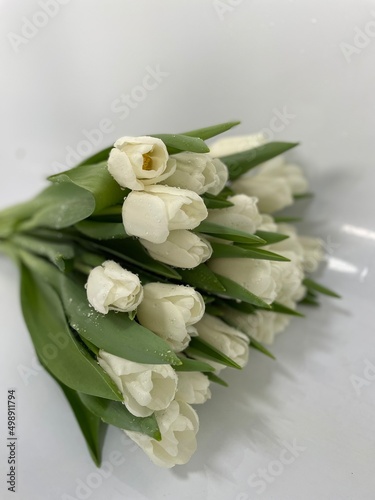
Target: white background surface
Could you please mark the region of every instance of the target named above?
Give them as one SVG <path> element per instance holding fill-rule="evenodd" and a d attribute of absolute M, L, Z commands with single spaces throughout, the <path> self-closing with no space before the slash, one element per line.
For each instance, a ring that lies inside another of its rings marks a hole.
<path fill-rule="evenodd" d="M 305 233 L 323 235 L 329 260 L 321 280 L 342 293 L 343 301 L 326 300 L 320 309 L 308 311 L 308 320 L 296 319 L 289 330 L 278 338 L 273 350 L 278 359 L 276 363 L 254 352 L 245 372 L 225 373 L 231 389 L 214 386 L 212 401 L 198 408 L 201 422 L 198 451 L 188 465 L 170 470 L 156 469 L 141 452 L 122 442 L 119 430 L 109 429 L 102 458 L 107 461 L 116 449 L 126 458 L 100 486 L 82 496 L 75 489 L 95 471 L 74 418 L 59 389 L 44 372 L 33 371 L 25 383 L 19 372 L 33 368 L 34 352 L 20 313 L 18 275 L 11 262 L 0 256 L 1 378 L 0 405 L 0 497 L 27 500 L 81 498 L 116 500 L 122 499 L 295 500 L 372 500 L 375 496 L 374 460 L 375 372 L 365 368 L 367 363 L 375 363 L 374 308 L 375 233 L 374 210 L 374 117 L 375 37 L 354 39 L 358 29 L 374 30 L 375 2 L 362 0 L 295 0 L 212 1 L 80 0 L 61 6 L 57 15 L 15 51 L 9 41 L 9 32 L 22 36 L 23 16 L 31 20 L 40 7 L 36 1 L 1 1 L 0 6 L 1 105 L 0 204 L 4 206 L 30 196 L 40 190 L 45 177 L 55 172 L 56 162 L 66 163 L 67 147 L 75 149 L 85 137 L 83 130 L 93 130 L 106 117 L 114 126 L 92 150 L 103 148 L 122 135 L 182 131 L 233 119 L 243 120 L 238 132 L 252 132 L 270 125 L 276 111 L 286 109 L 293 117 L 274 138 L 303 142 L 292 156 L 306 168 L 316 195 L 313 201 L 297 207 L 306 217 Z M 7 494 L 5 482 L 6 395 L 9 387 L 18 388 L 18 493 Z M 132 108 L 126 117 L 118 109 L 120 95 L 133 93 L 149 70 L 158 66 L 165 73 L 160 84 Z M 302 449 L 293 462 L 278 470 L 272 461 L 278 460 L 286 443 L 295 440 Z M 252 475 L 274 466 L 277 473 L 262 493 L 250 484 Z M 345 59 L 342 43 L 354 44 L 354 52 Z M 355 375 L 362 378 L 362 386 L 356 390 L 353 383 Z"/>

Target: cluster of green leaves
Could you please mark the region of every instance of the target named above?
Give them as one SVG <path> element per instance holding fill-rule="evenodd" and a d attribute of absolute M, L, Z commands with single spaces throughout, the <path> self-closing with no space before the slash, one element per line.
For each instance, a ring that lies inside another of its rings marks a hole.
<path fill-rule="evenodd" d="M 122 403 L 122 396 L 114 383 L 98 364 L 96 358 L 100 349 L 135 362 L 153 364 L 170 364 L 178 371 L 202 371 L 214 382 L 225 385 L 225 381 L 214 374 L 210 361 L 236 368 L 241 368 L 222 352 L 199 338 L 194 338 L 183 355 L 177 356 L 163 340 L 137 322 L 133 316 L 110 312 L 106 317 L 94 311 L 88 304 L 84 287 L 86 274 L 95 266 L 107 259 L 113 259 L 140 276 L 143 283 L 157 281 L 188 284 L 200 290 L 207 304 L 207 312 L 219 316 L 229 307 L 251 314 L 260 309 L 299 316 L 298 312 L 276 303 L 269 305 L 261 299 L 230 279 L 216 274 L 204 263 L 191 270 L 175 269 L 152 258 L 138 241 L 125 233 L 121 214 L 122 202 L 129 191 L 121 189 L 109 173 L 106 164 L 111 148 L 106 148 L 73 168 L 50 177 L 51 184 L 31 201 L 13 207 L 0 213 L 0 249 L 10 254 L 19 265 L 21 274 L 21 302 L 25 320 L 41 363 L 60 385 L 73 409 L 95 462 L 100 463 L 100 434 L 103 423 L 138 432 L 160 439 L 160 434 L 155 417 L 139 418 L 131 415 Z M 214 237 L 213 258 L 246 258 L 276 261 L 288 261 L 282 256 L 261 247 L 287 239 L 283 234 L 259 231 L 254 235 L 216 224 L 204 221 L 195 229 L 197 233 Z M 240 122 L 229 122 L 180 134 L 155 134 L 165 143 L 170 154 L 186 151 L 205 153 L 209 151 L 206 140 L 230 129 Z M 258 165 L 294 147 L 294 143 L 272 142 L 247 151 L 222 158 L 233 180 Z M 232 191 L 226 187 L 218 196 L 205 194 L 203 198 L 208 208 L 224 208 L 232 205 L 228 198 Z M 316 293 L 334 294 L 307 279 L 305 283 L 308 291 L 303 303 L 315 303 Z M 272 354 L 254 339 L 249 339 L 249 345 L 273 359 Z"/>

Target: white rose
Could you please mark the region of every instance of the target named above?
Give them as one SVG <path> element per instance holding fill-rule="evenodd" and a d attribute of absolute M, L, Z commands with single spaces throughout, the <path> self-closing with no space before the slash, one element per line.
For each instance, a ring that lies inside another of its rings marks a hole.
<path fill-rule="evenodd" d="M 87 296 L 89 303 L 99 312 L 103 314 L 107 314 L 109 310 L 128 312 L 135 310 L 142 300 L 143 296 L 143 289 L 138 276 L 124 269 L 115 262 L 110 260 L 103 262 L 102 266 L 97 266 L 90 272 L 86 286 Z"/>
<path fill-rule="evenodd" d="M 321 239 L 311 237 L 303 236 L 299 236 L 298 240 L 302 247 L 303 251 L 303 259 L 302 264 L 305 271 L 309 273 L 316 271 L 318 267 L 320 262 L 324 260 L 323 243 Z"/>
<path fill-rule="evenodd" d="M 244 176 L 233 182 L 231 186 L 234 192 L 246 194 L 250 196 L 254 196 L 258 198 L 258 207 L 260 212 L 271 213 L 278 211 L 294 203 L 293 197 L 291 189 L 286 179 L 279 177 L 268 175 L 260 175 Z"/>
<path fill-rule="evenodd" d="M 140 324 L 149 329 L 168 342 L 175 351 L 179 352 L 185 349 L 188 345 L 190 341 L 190 335 L 197 333 L 193 325 L 201 319 L 205 310 L 205 305 L 202 296 L 191 287 L 186 286 L 158 283 L 150 283 L 144 286 L 144 298 L 137 310 L 137 317 Z"/>
<path fill-rule="evenodd" d="M 216 317 L 206 314 L 205 314 L 200 322 L 195 325 L 200 338 L 210 344 L 235 362 L 240 366 L 243 367 L 247 364 L 249 352 L 248 340 L 246 336 L 242 333 L 228 325 Z M 212 365 L 211 361 L 208 362 Z"/>
<path fill-rule="evenodd" d="M 271 311 L 258 310 L 251 314 L 243 313 L 233 309 L 227 308 L 225 315 L 229 322 L 242 331 L 259 342 L 270 345 L 274 340 L 275 334 L 279 333 L 285 329 L 291 320 L 291 316 L 284 314 L 275 313 Z"/>
<path fill-rule="evenodd" d="M 173 401 L 167 409 L 161 412 L 156 412 L 155 415 L 161 434 L 162 440 L 158 441 L 144 434 L 130 431 L 124 431 L 128 436 L 141 447 L 151 460 L 155 464 L 162 467 L 170 468 L 176 465 L 184 464 L 188 462 L 197 448 L 196 435 L 199 429 L 199 421 L 196 412 L 187 404 L 183 402 Z"/>
<path fill-rule="evenodd" d="M 129 235 L 137 236 L 153 243 L 162 243 L 166 241 L 171 230 L 192 229 L 198 226 L 207 216 L 207 209 L 201 197 L 192 191 L 161 185 L 147 186 L 144 191 L 132 191 L 125 199 L 122 212 L 125 231 Z"/>
<path fill-rule="evenodd" d="M 218 159 L 214 159 L 209 155 L 190 152 L 181 152 L 171 157 L 176 161 L 176 168 L 174 172 L 165 182 L 167 185 L 191 190 L 201 195 L 206 192 L 215 195 L 219 194 L 225 185 L 228 179 L 228 168 Z"/>
<path fill-rule="evenodd" d="M 153 258 L 159 261 L 172 266 L 185 269 L 190 269 L 196 267 L 210 258 L 212 254 L 212 248 L 208 241 L 187 230 L 175 230 L 170 232 L 168 237 L 164 243 L 156 244 L 140 238 L 141 244 L 145 247 Z"/>
<path fill-rule="evenodd" d="M 211 392 L 209 388 L 210 382 L 207 376 L 199 372 L 178 372 L 178 384 L 175 398 L 176 400 L 191 404 L 202 404 L 211 398 Z"/>
<path fill-rule="evenodd" d="M 274 277 L 272 273 L 271 261 L 243 258 L 219 258 L 217 259 L 211 259 L 208 264 L 211 270 L 218 274 L 228 278 L 237 283 L 259 297 L 267 303 L 271 303 L 275 300 L 277 291 Z"/>
<path fill-rule="evenodd" d="M 219 209 L 209 209 L 208 214 L 207 221 L 249 233 L 254 233 L 262 222 L 262 218 L 258 211 L 257 204 L 258 200 L 254 197 L 250 197 L 246 195 L 241 194 L 227 198 L 234 205 L 230 207 Z"/>
<path fill-rule="evenodd" d="M 265 136 L 261 133 L 256 133 L 258 134 L 235 136 L 218 139 L 210 145 L 210 155 L 217 157 L 221 157 L 245 151 L 260 146 L 266 142 Z"/>
<path fill-rule="evenodd" d="M 177 387 L 177 374 L 170 365 L 153 365 L 136 363 L 100 350 L 98 357 L 98 361 L 100 365 L 116 384 L 123 395 L 126 408 L 134 415 L 138 417 L 144 417 L 149 416 L 155 411 L 163 410 L 168 407 L 172 400 L 174 399 Z"/>
<path fill-rule="evenodd" d="M 110 173 L 114 178 L 122 187 L 134 190 L 143 190 L 145 185 L 155 184 L 160 182 L 165 179 L 175 171 L 175 160 L 169 158 L 165 144 L 158 138 L 144 136 L 142 137 L 122 137 L 115 142 L 114 147 L 110 153 L 108 161 L 108 169 Z"/>

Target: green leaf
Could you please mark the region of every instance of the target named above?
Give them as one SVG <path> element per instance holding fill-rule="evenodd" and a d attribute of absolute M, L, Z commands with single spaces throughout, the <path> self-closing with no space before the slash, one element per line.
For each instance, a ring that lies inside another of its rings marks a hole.
<path fill-rule="evenodd" d="M 308 278 L 303 279 L 303 284 L 310 290 L 332 297 L 337 298 L 341 298 L 341 296 L 335 292 L 324 286 Z"/>
<path fill-rule="evenodd" d="M 74 336 L 68 326 L 60 300 L 54 290 L 41 281 L 36 279 L 24 265 L 21 269 L 21 301 L 24 318 L 38 355 L 51 373 L 60 381 L 72 389 L 109 399 L 123 400 L 115 384 L 90 355 L 85 348 Z"/>
<path fill-rule="evenodd" d="M 267 245 L 272 244 L 274 244 L 285 240 L 289 238 L 289 236 L 287 235 L 275 232 L 261 231 L 257 231 L 255 234 L 264 240 L 265 240 Z"/>
<path fill-rule="evenodd" d="M 152 258 L 137 239 L 132 238 L 128 238 L 125 240 L 107 240 L 106 242 L 98 243 L 92 241 L 80 242 L 88 247 L 96 249 L 102 252 L 106 252 L 114 256 L 136 265 L 142 269 L 169 278 L 179 280 L 181 279 L 181 274 L 171 267 Z"/>
<path fill-rule="evenodd" d="M 211 244 L 213 251 L 213 258 L 246 258 L 266 260 L 276 261 L 280 261 L 289 262 L 289 259 L 281 255 L 275 253 L 250 246 L 242 247 L 242 245 L 230 245 L 213 242 Z"/>
<path fill-rule="evenodd" d="M 233 206 L 233 203 L 232 203 L 224 198 L 217 196 L 210 195 L 206 193 L 202 197 L 203 200 L 205 204 L 208 209 L 216 209 L 227 208 Z"/>
<path fill-rule="evenodd" d="M 225 292 L 222 292 L 222 296 L 223 295 L 263 308 L 268 310 L 272 307 L 266 303 L 266 302 L 237 283 L 228 278 L 218 274 L 216 274 L 217 277 L 225 287 Z"/>
<path fill-rule="evenodd" d="M 249 303 L 244 302 L 236 300 L 223 300 L 222 299 L 215 301 L 218 303 L 219 307 L 221 307 L 225 309 L 225 307 L 229 307 L 243 313 L 247 314 L 251 314 L 255 312 L 259 308 Z"/>
<path fill-rule="evenodd" d="M 232 367 L 238 369 L 242 369 L 238 364 L 212 345 L 198 337 L 193 337 L 190 342 L 189 346 L 186 351 L 188 355 L 193 357 L 197 355 L 206 359 L 220 363 L 229 367 Z"/>
<path fill-rule="evenodd" d="M 212 382 L 216 383 L 225 387 L 228 387 L 228 383 L 217 375 L 213 373 L 205 373 L 211 382 Z"/>
<path fill-rule="evenodd" d="M 225 288 L 223 285 L 211 270 L 205 264 L 201 264 L 193 269 L 184 270 L 180 270 L 180 274 L 184 282 L 192 286 L 211 293 L 225 293 Z"/>
<path fill-rule="evenodd" d="M 202 233 L 211 235 L 223 239 L 241 243 L 254 244 L 260 245 L 267 243 L 261 238 L 252 234 L 241 231 L 228 227 L 205 221 L 203 221 L 199 226 L 194 229 L 194 232 Z"/>
<path fill-rule="evenodd" d="M 103 425 L 101 419 L 88 410 L 86 406 L 81 401 L 76 391 L 69 388 L 56 379 L 55 379 L 63 391 L 69 403 L 78 423 L 86 442 L 91 456 L 96 465 L 100 468 L 101 460 L 101 453 L 100 438 L 102 433 Z"/>
<path fill-rule="evenodd" d="M 79 394 L 80 399 L 87 409 L 104 422 L 122 429 L 143 433 L 157 440 L 161 440 L 161 436 L 156 419 L 154 415 L 147 417 L 137 417 L 130 413 L 122 403 L 110 401 L 101 398 L 85 395 L 87 394 Z"/>
<path fill-rule="evenodd" d="M 250 337 L 250 347 L 255 349 L 259 351 L 269 357 L 274 360 L 276 359 L 274 355 L 260 343 L 255 339 L 252 337 Z"/>
<path fill-rule="evenodd" d="M 162 140 L 166 146 L 168 150 L 169 154 L 178 153 L 182 151 L 189 151 L 199 153 L 205 153 L 209 152 L 209 148 L 202 139 L 181 134 L 158 134 L 152 136 Z"/>
<path fill-rule="evenodd" d="M 227 165 L 229 172 L 229 177 L 232 181 L 238 178 L 249 170 L 264 162 L 269 160 L 297 146 L 299 143 L 277 142 L 270 142 L 263 145 L 238 153 L 219 158 Z"/>
<path fill-rule="evenodd" d="M 19 225 L 18 229 L 22 231 L 31 230 L 38 227 L 46 227 L 56 229 L 60 229 L 68 227 L 90 216 L 93 212 L 95 208 L 95 201 L 89 192 L 73 184 L 64 183 L 51 186 L 45 190 L 36 198 L 29 203 L 29 212 L 30 218 Z"/>
<path fill-rule="evenodd" d="M 205 312 L 213 316 L 219 316 L 217 317 L 224 316 L 224 312 L 222 308 L 217 305 L 213 304 L 207 304 L 205 308 Z"/>
<path fill-rule="evenodd" d="M 208 372 L 215 371 L 215 369 L 210 365 L 202 361 L 197 360 L 188 358 L 185 356 L 178 356 L 182 364 L 176 367 L 175 368 L 176 371 L 191 372 Z"/>
<path fill-rule="evenodd" d="M 242 122 L 238 121 L 233 121 L 231 122 L 227 122 L 216 125 L 203 128 L 183 133 L 183 135 L 195 137 L 198 137 L 204 140 L 211 138 L 231 129 L 232 128 L 238 125 Z"/>
<path fill-rule="evenodd" d="M 67 316 L 72 327 L 82 336 L 98 347 L 110 353 L 138 363 L 151 364 L 180 364 L 179 360 L 167 343 L 152 332 L 134 321 L 130 320 L 127 314 L 111 311 L 106 315 L 100 314 L 90 307 L 85 292 L 84 283 L 68 279 L 65 275 L 61 275 L 62 283 L 62 297 Z"/>
<path fill-rule="evenodd" d="M 297 217 L 281 216 L 276 216 L 275 215 L 274 220 L 276 223 L 292 223 L 299 222 L 303 220 L 301 217 Z"/>
<path fill-rule="evenodd" d="M 294 193 L 293 197 L 295 200 L 306 199 L 306 198 L 310 198 L 314 197 L 314 193 L 310 192 L 305 192 L 307 193 L 295 194 Z"/>
<path fill-rule="evenodd" d="M 88 166 L 79 166 L 61 173 L 49 177 L 50 181 L 55 183 L 72 184 L 81 188 L 90 193 L 94 200 L 94 214 L 99 212 L 105 208 L 115 205 L 122 202 L 125 196 L 125 192 L 113 178 L 108 171 L 106 163 L 102 163 Z"/>
<path fill-rule="evenodd" d="M 21 247 L 26 250 L 47 258 L 63 272 L 72 267 L 72 261 L 75 255 L 73 244 L 66 240 L 58 243 L 35 237 L 17 234 L 11 239 L 16 245 Z"/>
<path fill-rule="evenodd" d="M 123 223 L 104 222 L 100 222 L 89 220 L 84 220 L 75 225 L 75 227 L 79 232 L 88 237 L 93 239 L 100 240 L 120 239 L 124 239 L 129 237 L 125 232 Z"/>
<path fill-rule="evenodd" d="M 290 315 L 298 317 L 305 317 L 305 315 L 301 313 L 294 309 L 289 308 L 277 302 L 273 302 L 271 305 L 271 311 L 277 313 Z"/>
<path fill-rule="evenodd" d="M 107 162 L 111 149 L 112 151 L 113 145 L 102 150 L 78 164 L 77 167 L 81 166 L 99 164 L 97 163 Z"/>

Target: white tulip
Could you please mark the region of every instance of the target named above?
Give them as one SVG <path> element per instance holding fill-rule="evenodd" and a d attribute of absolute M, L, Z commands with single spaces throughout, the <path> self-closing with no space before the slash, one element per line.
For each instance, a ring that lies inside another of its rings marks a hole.
<path fill-rule="evenodd" d="M 144 434 L 131 431 L 124 431 L 128 436 L 141 447 L 151 460 L 155 464 L 161 467 L 170 468 L 179 465 L 187 463 L 190 459 L 197 448 L 196 435 L 199 429 L 199 421 L 196 413 L 191 406 L 183 402 L 173 401 L 167 409 L 161 412 L 156 412 L 155 415 L 161 434 L 162 440 L 158 441 Z"/>
<path fill-rule="evenodd" d="M 316 271 L 320 263 L 320 262 L 324 260 L 323 243 L 321 239 L 311 237 L 303 236 L 299 236 L 298 239 L 302 247 L 303 251 L 303 259 L 302 264 L 305 271 L 309 273 Z"/>
<path fill-rule="evenodd" d="M 168 342 L 176 353 L 185 349 L 188 345 L 190 341 L 190 335 L 197 334 L 193 325 L 201 319 L 205 310 L 205 305 L 201 294 L 196 291 L 191 287 L 187 286 L 158 283 L 149 283 L 144 286 L 144 298 L 137 310 L 137 317 L 140 324 L 149 329 Z"/>
<path fill-rule="evenodd" d="M 124 269 L 115 262 L 110 260 L 103 262 L 102 266 L 97 266 L 90 272 L 86 286 L 87 297 L 90 304 L 99 312 L 103 314 L 107 314 L 109 310 L 128 312 L 135 310 L 142 300 L 143 296 L 143 289 L 138 276 Z"/>
<path fill-rule="evenodd" d="M 196 267 L 210 258 L 212 254 L 212 248 L 208 241 L 187 230 L 175 230 L 170 232 L 168 237 L 164 243 L 157 244 L 140 238 L 141 244 L 146 248 L 151 256 L 155 259 L 166 264 L 179 268 L 190 269 Z"/>
<path fill-rule="evenodd" d="M 210 155 L 217 157 L 221 157 L 245 151 L 259 146 L 264 144 L 266 140 L 265 136 L 261 133 L 250 135 L 245 135 L 228 137 L 217 140 L 210 145 Z"/>
<path fill-rule="evenodd" d="M 207 376 L 199 372 L 180 372 L 178 374 L 178 384 L 175 398 L 176 400 L 191 404 L 202 404 L 211 398 L 211 392 L 209 388 L 210 382 Z"/>
<path fill-rule="evenodd" d="M 126 198 L 123 205 L 122 213 L 125 230 L 128 235 L 137 236 L 153 243 L 162 243 L 166 241 L 171 230 L 192 229 L 198 226 L 207 216 L 207 209 L 201 197 L 192 191 L 162 185 L 146 186 L 144 191 L 132 191 Z"/>
<path fill-rule="evenodd" d="M 272 273 L 271 261 L 242 258 L 219 258 L 210 260 L 208 264 L 211 270 L 218 274 L 228 278 L 237 283 L 259 297 L 264 301 L 269 304 L 275 300 L 277 291 L 274 277 Z"/>
<path fill-rule="evenodd" d="M 271 262 L 272 270 L 272 274 L 276 284 L 276 293 L 277 291 L 276 301 L 284 303 L 291 300 L 296 301 L 301 300 L 305 292 L 305 288 L 302 284 L 304 276 L 300 259 L 298 255 L 292 251 L 279 251 L 279 253 L 290 260 L 290 262 L 273 261 Z"/>
<path fill-rule="evenodd" d="M 191 190 L 201 195 L 206 192 L 215 195 L 219 194 L 225 185 L 228 179 L 228 168 L 218 159 L 214 159 L 209 155 L 190 152 L 182 152 L 170 157 L 176 161 L 176 168 L 174 172 L 165 182 L 167 185 Z"/>
<path fill-rule="evenodd" d="M 231 186 L 234 192 L 246 194 L 250 196 L 254 196 L 258 198 L 258 207 L 260 212 L 271 213 L 278 211 L 294 203 L 293 197 L 291 189 L 285 178 L 275 177 L 268 175 L 253 175 L 251 176 L 244 176 L 233 182 Z"/>
<path fill-rule="evenodd" d="M 200 322 L 195 325 L 198 332 L 199 337 L 220 351 L 242 367 L 243 367 L 247 364 L 249 352 L 248 339 L 244 334 L 223 322 L 222 320 L 208 314 L 205 314 Z M 212 365 L 211 361 L 207 362 Z"/>
<path fill-rule="evenodd" d="M 249 233 L 254 233 L 262 222 L 262 218 L 258 211 L 257 204 L 257 198 L 248 196 L 243 194 L 228 197 L 228 199 L 234 205 L 230 207 L 218 209 L 209 209 L 208 214 L 207 221 Z"/>
<path fill-rule="evenodd" d="M 274 219 L 271 215 L 267 214 L 261 214 L 261 222 L 257 229 L 258 230 L 266 231 L 271 232 L 277 232 L 277 225 L 274 220 Z"/>
<path fill-rule="evenodd" d="M 288 238 L 277 243 L 268 246 L 267 248 L 272 251 L 280 254 L 284 255 L 284 252 L 293 252 L 301 263 L 303 261 L 304 251 L 301 243 L 298 236 L 297 231 L 295 227 L 289 224 L 283 223 L 279 223 L 276 228 L 276 232 L 287 235 Z"/>
<path fill-rule="evenodd" d="M 139 364 L 100 350 L 98 357 L 99 364 L 115 383 L 121 392 L 124 398 L 124 404 L 129 411 L 134 415 L 138 417 L 144 417 L 149 416 L 155 411 L 163 410 L 168 407 L 175 396 L 178 381 L 176 373 L 170 365 L 159 365 Z"/>
<path fill-rule="evenodd" d="M 143 190 L 146 185 L 155 184 L 164 180 L 174 172 L 176 165 L 175 160 L 169 158 L 165 144 L 160 139 L 148 136 L 134 137 L 126 137 L 119 138 L 115 143 L 110 153 L 108 161 L 108 170 L 120 186 L 134 190 Z"/>
<path fill-rule="evenodd" d="M 227 308 L 224 315 L 231 324 L 259 342 L 270 345 L 274 340 L 275 334 L 279 333 L 285 329 L 289 323 L 291 319 L 290 315 L 275 313 L 271 311 L 258 310 L 251 314 L 248 314 L 232 309 Z"/>
<path fill-rule="evenodd" d="M 285 179 L 293 195 L 304 194 L 308 188 L 308 183 L 300 167 L 294 164 L 286 163 L 282 156 L 278 156 L 262 164 L 257 171 L 257 175 L 265 176 L 275 178 L 280 178 Z"/>

